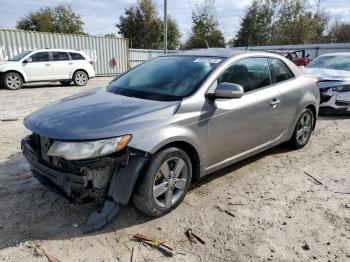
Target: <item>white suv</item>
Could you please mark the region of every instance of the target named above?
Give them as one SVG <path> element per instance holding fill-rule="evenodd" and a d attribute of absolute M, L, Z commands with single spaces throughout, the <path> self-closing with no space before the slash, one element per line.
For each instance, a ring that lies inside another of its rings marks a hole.
<path fill-rule="evenodd" d="M 95 72 L 92 66 L 93 62 L 86 54 L 80 51 L 73 50 L 51 49 L 41 49 L 43 50 L 27 51 L 19 54 L 7 61 L 0 61 L 0 74 L 1 82 L 5 88 L 13 90 L 20 89 L 23 85 L 23 83 L 36 82 L 44 82 L 48 81 L 52 82 L 59 81 L 64 85 L 68 85 L 73 81 L 75 85 L 83 86 L 87 83 L 89 79 L 95 76 Z"/>

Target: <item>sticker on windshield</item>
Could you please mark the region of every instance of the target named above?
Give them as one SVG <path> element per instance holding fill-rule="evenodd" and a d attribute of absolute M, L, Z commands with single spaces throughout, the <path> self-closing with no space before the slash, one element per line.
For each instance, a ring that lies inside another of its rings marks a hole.
<path fill-rule="evenodd" d="M 198 58 L 196 59 L 192 62 L 199 63 L 212 63 L 216 64 L 220 62 L 221 62 L 222 59 L 208 58 Z"/>

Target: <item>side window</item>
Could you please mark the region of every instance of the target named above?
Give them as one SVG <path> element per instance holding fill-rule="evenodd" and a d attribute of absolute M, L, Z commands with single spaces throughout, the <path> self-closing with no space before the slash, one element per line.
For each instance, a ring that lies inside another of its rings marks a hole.
<path fill-rule="evenodd" d="M 226 82 L 238 84 L 242 86 L 245 93 L 251 91 L 270 85 L 271 83 L 270 79 L 269 66 L 267 58 L 249 58 L 239 61 L 230 67 L 218 78 L 218 83 Z"/>
<path fill-rule="evenodd" d="M 70 58 L 68 54 L 69 53 L 63 52 L 52 52 L 53 60 L 54 61 L 61 61 L 70 60 Z"/>
<path fill-rule="evenodd" d="M 291 71 L 285 63 L 278 59 L 270 58 L 269 59 L 269 63 L 272 81 L 273 84 L 280 82 L 285 81 L 294 77 L 294 76 Z"/>
<path fill-rule="evenodd" d="M 85 59 L 81 54 L 77 53 L 70 52 L 69 54 L 73 61 L 74 60 L 85 60 Z"/>
<path fill-rule="evenodd" d="M 49 52 L 41 52 L 34 54 L 30 57 L 33 60 L 30 62 L 46 62 L 50 61 Z"/>

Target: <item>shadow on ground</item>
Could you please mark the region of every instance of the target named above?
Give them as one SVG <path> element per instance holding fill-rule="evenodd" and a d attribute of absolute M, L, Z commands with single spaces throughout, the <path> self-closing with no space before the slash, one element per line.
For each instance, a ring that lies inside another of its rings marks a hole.
<path fill-rule="evenodd" d="M 27 163 L 20 152 L 10 156 L 6 162 L 0 164 L 0 249 L 15 245 L 21 242 L 32 240 L 43 240 L 66 239 L 74 237 L 83 237 L 82 229 L 90 213 L 99 208 L 99 204 L 93 203 L 80 205 L 72 204 L 65 199 L 49 191 L 43 186 L 32 176 Z M 138 225 L 145 223 L 151 219 L 140 213 L 131 204 L 124 208 L 111 224 L 104 229 L 92 234 L 99 234 Z M 290 150 L 285 145 L 279 146 L 216 172 L 202 179 L 198 184 L 193 186 L 191 190 L 218 178 L 233 172 L 238 169 L 268 155 L 275 154 L 280 154 Z"/>

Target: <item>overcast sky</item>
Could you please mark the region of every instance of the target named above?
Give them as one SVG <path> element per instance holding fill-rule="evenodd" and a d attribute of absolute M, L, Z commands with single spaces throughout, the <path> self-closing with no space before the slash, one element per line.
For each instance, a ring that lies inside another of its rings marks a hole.
<path fill-rule="evenodd" d="M 119 17 L 123 14 L 125 9 L 135 4 L 137 0 L 44 0 L 0 0 L 0 27 L 5 28 L 14 28 L 19 17 L 21 17 L 44 6 L 55 6 L 61 4 L 70 5 L 74 12 L 80 14 L 84 23 L 84 30 L 90 34 L 95 35 L 102 35 L 113 32 L 117 34 L 117 28 L 113 25 L 119 21 Z M 217 14 L 221 29 L 227 39 L 234 37 L 238 29 L 240 20 L 244 14 L 244 10 L 250 2 L 250 0 L 216 0 Z M 176 20 L 179 25 L 183 35 L 184 40 L 191 28 L 191 12 L 196 3 L 201 0 L 168 0 L 168 13 Z M 350 0 L 321 0 L 321 7 L 330 13 L 332 17 L 344 21 L 350 22 Z M 159 15 L 163 15 L 163 0 L 155 0 L 158 10 Z M 310 0 L 311 3 L 316 3 L 318 0 Z"/>

